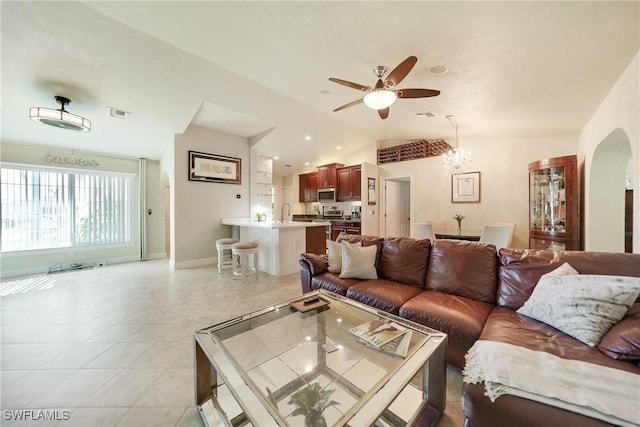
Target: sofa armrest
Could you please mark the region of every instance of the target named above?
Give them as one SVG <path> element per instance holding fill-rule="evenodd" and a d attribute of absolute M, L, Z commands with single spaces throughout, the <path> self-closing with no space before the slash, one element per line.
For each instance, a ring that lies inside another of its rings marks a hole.
<path fill-rule="evenodd" d="M 328 266 L 328 257 L 325 253 L 320 255 L 309 253 L 303 253 L 299 259 L 301 278 L 302 292 L 305 293 L 312 291 L 311 283 L 311 279 L 315 276 L 327 270 Z"/>

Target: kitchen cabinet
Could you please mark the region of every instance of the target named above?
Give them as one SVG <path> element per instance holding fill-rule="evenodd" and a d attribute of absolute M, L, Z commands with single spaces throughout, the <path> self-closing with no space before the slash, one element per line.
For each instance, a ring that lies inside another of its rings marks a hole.
<path fill-rule="evenodd" d="M 355 166 L 353 167 L 342 168 L 337 170 L 338 181 L 337 194 L 337 201 L 352 201 L 361 200 L 361 166 Z"/>
<path fill-rule="evenodd" d="M 331 240 L 335 241 L 340 232 L 344 232 L 349 234 L 361 235 L 361 223 L 357 221 L 331 221 Z"/>
<path fill-rule="evenodd" d="M 301 174 L 299 176 L 299 202 L 317 202 L 318 178 L 318 172 L 311 172 L 313 173 Z"/>
<path fill-rule="evenodd" d="M 333 188 L 337 187 L 337 169 L 341 168 L 345 165 L 337 163 L 333 163 L 325 165 L 321 166 L 318 166 L 318 188 Z"/>
<path fill-rule="evenodd" d="M 529 164 L 529 246 L 533 249 L 581 250 L 580 237 L 579 196 L 579 189 L 577 163 L 577 156 L 573 155 L 537 161 Z"/>

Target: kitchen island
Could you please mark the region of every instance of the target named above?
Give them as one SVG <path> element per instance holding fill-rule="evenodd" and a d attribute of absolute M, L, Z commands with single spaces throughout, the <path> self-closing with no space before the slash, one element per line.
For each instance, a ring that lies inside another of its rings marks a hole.
<path fill-rule="evenodd" d="M 251 221 L 247 218 L 222 218 L 222 224 L 237 228 L 237 233 L 231 233 L 231 235 L 239 236 L 240 241 L 252 241 L 258 244 L 258 270 L 274 275 L 280 276 L 299 272 L 298 260 L 301 254 L 306 252 L 313 253 L 325 253 L 326 228 L 331 224 L 327 222 L 265 222 Z"/>

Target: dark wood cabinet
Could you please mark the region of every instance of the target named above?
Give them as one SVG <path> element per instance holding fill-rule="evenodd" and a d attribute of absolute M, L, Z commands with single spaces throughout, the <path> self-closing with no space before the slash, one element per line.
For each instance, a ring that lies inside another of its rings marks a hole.
<path fill-rule="evenodd" d="M 354 234 L 358 235 L 361 234 L 361 223 L 356 221 L 332 221 L 331 228 L 331 240 L 335 241 L 338 235 L 342 232 L 349 234 Z"/>
<path fill-rule="evenodd" d="M 313 172 L 311 173 L 303 174 L 299 175 L 299 202 L 317 202 L 318 178 L 318 172 Z"/>
<path fill-rule="evenodd" d="M 350 201 L 361 200 L 361 166 L 355 166 L 353 167 L 342 168 L 337 170 L 338 183 L 337 192 L 337 201 Z"/>
<path fill-rule="evenodd" d="M 573 155 L 537 161 L 529 164 L 529 246 L 533 249 L 581 250 L 580 233 L 579 202 L 579 188 L 577 164 L 577 156 Z"/>
<path fill-rule="evenodd" d="M 337 163 L 333 163 L 325 165 L 322 166 L 318 166 L 318 188 L 333 188 L 337 187 L 337 169 L 341 168 L 345 165 Z"/>
<path fill-rule="evenodd" d="M 306 227 L 306 253 L 322 254 L 326 253 L 326 227 Z"/>

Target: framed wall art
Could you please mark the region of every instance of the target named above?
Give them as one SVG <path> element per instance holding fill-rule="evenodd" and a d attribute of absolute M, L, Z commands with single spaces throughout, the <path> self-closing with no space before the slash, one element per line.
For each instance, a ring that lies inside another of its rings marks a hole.
<path fill-rule="evenodd" d="M 376 185 L 375 183 L 376 179 L 374 178 L 368 178 L 368 205 L 376 205 Z"/>
<path fill-rule="evenodd" d="M 451 176 L 452 181 L 451 194 L 451 201 L 454 203 L 480 203 L 480 172 L 467 172 L 469 173 L 456 174 Z"/>
<path fill-rule="evenodd" d="M 188 179 L 191 181 L 199 181 L 237 184 L 241 184 L 241 159 L 239 158 L 189 151 L 189 163 L 188 167 L 189 173 Z"/>

